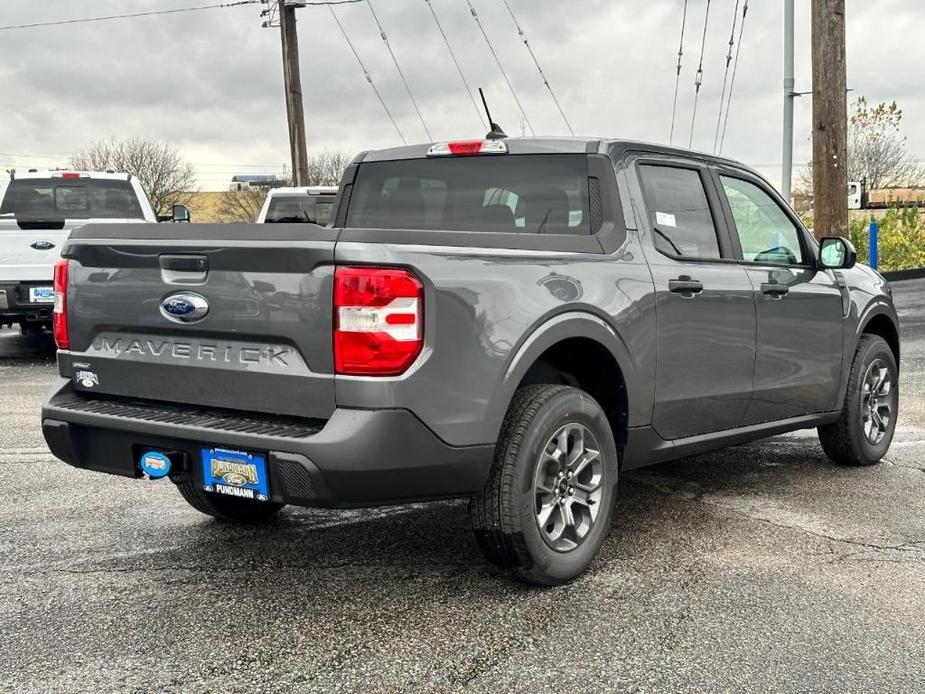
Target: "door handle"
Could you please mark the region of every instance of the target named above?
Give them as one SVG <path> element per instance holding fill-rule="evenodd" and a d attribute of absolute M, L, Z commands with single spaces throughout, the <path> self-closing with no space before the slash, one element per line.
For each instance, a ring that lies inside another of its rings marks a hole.
<path fill-rule="evenodd" d="M 669 280 L 669 292 L 680 294 L 686 298 L 690 298 L 703 291 L 703 286 L 702 282 L 693 279 L 685 275 L 683 275 L 676 279 Z"/>
<path fill-rule="evenodd" d="M 208 271 L 209 267 L 208 257 L 204 255 L 180 254 L 163 254 L 158 256 L 159 266 L 164 270 L 169 270 L 181 272 L 203 272 Z"/>
<path fill-rule="evenodd" d="M 781 298 L 789 292 L 789 288 L 787 285 L 776 283 L 761 283 L 761 293 L 777 298 Z"/>

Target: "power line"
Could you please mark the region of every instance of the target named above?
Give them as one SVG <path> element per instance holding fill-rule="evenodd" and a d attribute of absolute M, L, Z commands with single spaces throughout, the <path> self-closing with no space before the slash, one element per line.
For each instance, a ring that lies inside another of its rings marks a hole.
<path fill-rule="evenodd" d="M 743 5 L 742 20 L 740 24 L 736 52 L 727 100 L 721 136 L 719 144 L 718 152 L 722 153 L 728 120 L 729 113 L 739 58 L 742 42 L 742 37 L 746 19 L 748 7 L 748 0 L 745 0 Z"/>
<path fill-rule="evenodd" d="M 282 168 L 286 165 L 277 163 L 252 163 L 218 162 L 210 163 L 191 161 L 190 163 L 194 168 L 209 167 L 216 167 L 257 168 Z M 35 159 L 47 159 L 51 160 L 60 159 L 70 159 L 72 155 L 60 154 L 13 153 L 7 152 L 0 152 L 0 157 L 4 157 L 8 158 L 12 161 L 28 158 Z"/>
<path fill-rule="evenodd" d="M 217 3 L 208 5 L 131 13 L 125 14 L 80 18 L 23 24 L 18 25 L 0 26 L 0 31 L 5 30 L 22 29 L 105 21 L 119 19 L 133 18 L 189 12 L 254 4 L 258 4 L 262 0 L 238 0 L 234 2 Z"/>
<path fill-rule="evenodd" d="M 736 0 L 733 16 L 733 21 L 729 39 L 724 72 L 720 101 L 720 106 L 718 114 L 713 148 L 712 152 L 716 153 L 724 107 L 724 103 L 729 69 L 732 59 L 732 54 L 735 32 L 738 16 L 739 0 Z"/>
<path fill-rule="evenodd" d="M 680 77 L 682 62 L 684 36 L 686 24 L 686 17 L 688 6 L 688 0 L 684 0 L 684 5 L 683 9 L 681 31 L 678 53 L 678 60 L 676 70 L 676 82 L 674 90 L 674 95 L 671 122 L 669 138 L 669 144 L 672 144 L 675 123 Z"/>
<path fill-rule="evenodd" d="M 484 118 L 472 91 L 466 79 L 459 62 L 449 42 L 446 34 L 432 5 L 431 0 L 424 0 L 433 16 L 434 20 L 441 35 L 448 49 L 454 64 L 483 127 L 488 128 Z"/>
<path fill-rule="evenodd" d="M 415 111 L 423 127 L 428 141 L 433 139 L 412 92 L 384 30 L 375 11 L 371 0 L 367 0 L 367 4 L 374 19 L 379 29 L 381 38 L 385 44 L 395 66 Z"/>
<path fill-rule="evenodd" d="M 702 68 L 708 24 L 710 5 L 711 0 L 707 0 L 706 5 L 704 25 L 700 57 L 698 68 L 695 78 L 695 94 L 693 106 L 690 135 L 688 148 L 692 148 L 692 144 L 700 87 L 701 89 L 703 71 Z"/>
<path fill-rule="evenodd" d="M 534 53 L 525 34 L 512 10 L 508 0 L 503 0 L 504 4 L 508 11 L 523 42 L 533 61 L 561 116 L 570 134 L 574 136 L 574 132 L 551 86 Z"/>
<path fill-rule="evenodd" d="M 263 0 L 237 0 L 232 2 L 226 2 L 207 5 L 130 13 L 123 14 L 49 21 L 14 25 L 0 26 L 0 31 L 7 30 L 36 28 L 54 26 L 132 18 L 138 18 L 159 15 L 163 15 L 198 11 L 211 9 L 224 8 L 263 3 Z M 304 5 L 315 6 L 361 3 L 366 0 L 326 0 L 324 1 L 305 1 Z"/>
<path fill-rule="evenodd" d="M 362 70 L 367 81 L 370 85 L 396 131 L 403 144 L 407 144 L 407 142 L 386 104 L 361 58 L 355 48 L 333 8 L 329 6 L 329 10 L 341 32 Z"/>
<path fill-rule="evenodd" d="M 532 135 L 536 134 L 531 124 L 508 76 L 479 18 L 477 13 L 470 0 L 466 0 L 470 12 L 479 28 L 498 67 L 518 106 L 523 118 L 530 130 Z"/>

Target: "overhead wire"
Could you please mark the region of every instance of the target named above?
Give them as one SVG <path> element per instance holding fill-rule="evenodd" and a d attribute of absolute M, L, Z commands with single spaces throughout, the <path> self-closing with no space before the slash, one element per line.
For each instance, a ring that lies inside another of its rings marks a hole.
<path fill-rule="evenodd" d="M 688 0 L 684 0 L 682 16 L 681 33 L 679 43 L 678 56 L 678 60 L 676 68 L 676 81 L 675 85 L 671 121 L 669 140 L 669 144 L 672 143 L 675 124 L 681 70 L 682 66 L 683 45 L 686 22 L 686 18 L 688 6 Z"/>
<path fill-rule="evenodd" d="M 473 92 L 464 74 L 460 64 L 450 44 L 447 36 L 432 4 L 431 0 L 424 0 L 428 7 L 433 17 L 437 27 L 447 47 L 453 62 L 481 123 L 483 127 L 487 128 L 489 127 L 476 100 Z"/>
<path fill-rule="evenodd" d="M 224 2 L 205 5 L 146 11 L 112 15 L 37 22 L 14 25 L 0 26 L 0 31 L 7 30 L 35 28 L 124 19 L 191 12 L 256 4 L 260 4 L 263 0 L 238 0 L 230 2 Z M 366 0 L 320 0 L 316 1 L 306 1 L 304 4 L 314 6 L 358 3 Z"/>
<path fill-rule="evenodd" d="M 574 132 L 566 115 L 550 84 L 531 47 L 525 33 L 521 27 L 508 1 L 509 0 L 502 0 L 512 19 L 519 35 L 523 43 L 530 55 L 562 118 L 570 134 L 574 136 Z"/>
<path fill-rule="evenodd" d="M 736 0 L 733 16 L 733 20 L 728 45 L 728 49 L 725 62 L 725 66 L 716 127 L 712 152 L 716 153 L 724 107 L 724 103 L 726 92 L 726 88 L 730 65 L 732 61 L 732 53 L 734 44 L 735 30 L 737 25 L 739 4 L 739 0 Z"/>
<path fill-rule="evenodd" d="M 695 78 L 695 93 L 693 105 L 689 143 L 688 148 L 692 147 L 693 136 L 696 117 L 699 94 L 702 83 L 703 69 L 702 69 L 709 15 L 711 0 L 707 0 L 706 5 L 702 42 L 699 63 Z"/>
<path fill-rule="evenodd" d="M 372 0 L 367 0 L 367 5 L 379 29 L 381 37 L 390 55 L 411 102 L 416 113 L 422 125 L 428 140 L 432 140 L 432 137 L 416 100 L 398 61 L 380 21 L 374 9 Z"/>
<path fill-rule="evenodd" d="M 535 131 L 513 86 L 494 47 L 489 38 L 482 24 L 477 12 L 473 6 L 470 0 L 465 0 L 473 17 L 501 73 L 521 113 L 524 120 L 532 135 L 535 135 Z"/>
<path fill-rule="evenodd" d="M 333 6 L 328 8 L 337 25 L 340 30 L 342 35 L 361 68 L 367 81 L 370 85 L 392 124 L 402 142 L 406 144 L 407 142 L 390 110 L 389 109 L 360 56 L 356 50 L 344 27 L 334 11 Z"/>
<path fill-rule="evenodd" d="M 744 0 L 742 19 L 740 24 L 735 56 L 727 101 L 726 105 L 721 137 L 719 142 L 718 153 L 722 153 L 723 146 L 728 122 L 728 118 L 733 92 L 739 59 L 742 43 L 742 39 L 748 8 L 748 0 Z"/>
<path fill-rule="evenodd" d="M 207 167 L 225 167 L 269 169 L 282 168 L 286 164 L 272 163 L 252 163 L 218 162 L 208 163 L 202 162 L 190 161 L 189 163 L 196 168 Z M 60 154 L 49 154 L 0 152 L 0 157 L 6 157 L 12 160 L 23 159 L 37 159 L 56 160 L 69 159 L 74 155 Z"/>

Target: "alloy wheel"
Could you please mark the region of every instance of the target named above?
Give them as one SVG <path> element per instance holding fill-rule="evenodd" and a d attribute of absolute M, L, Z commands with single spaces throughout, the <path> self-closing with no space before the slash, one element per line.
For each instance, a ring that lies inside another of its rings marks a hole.
<path fill-rule="evenodd" d="M 573 550 L 587 538 L 600 511 L 600 504 L 604 489 L 604 462 L 601 457 L 601 449 L 593 433 L 584 424 L 568 423 L 559 428 L 549 439 L 537 462 L 534 486 L 536 520 L 543 539 L 555 550 L 564 552 Z"/>
<path fill-rule="evenodd" d="M 860 407 L 862 423 L 864 434 L 868 442 L 877 446 L 889 433 L 893 417 L 893 409 L 892 378 L 888 367 L 882 359 L 874 359 L 868 367 L 862 382 L 862 390 Z"/>

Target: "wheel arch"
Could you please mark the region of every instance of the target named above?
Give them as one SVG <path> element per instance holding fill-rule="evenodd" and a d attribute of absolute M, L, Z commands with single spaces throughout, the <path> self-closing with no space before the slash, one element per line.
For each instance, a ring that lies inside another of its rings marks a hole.
<path fill-rule="evenodd" d="M 496 440 L 505 414 L 518 388 L 522 386 L 537 383 L 563 383 L 582 388 L 598 401 L 608 416 L 619 450 L 625 445 L 627 429 L 632 418 L 631 408 L 636 402 L 635 365 L 625 344 L 614 329 L 599 317 L 589 313 L 574 312 L 555 316 L 538 327 L 524 341 L 514 355 L 491 404 L 488 423 L 491 440 Z"/>
<path fill-rule="evenodd" d="M 890 347 L 896 361 L 897 369 L 899 368 L 900 360 L 900 342 L 898 324 L 894 317 L 889 315 L 884 311 L 877 311 L 870 315 L 866 316 L 862 324 L 859 334 L 869 334 L 876 335 L 884 339 Z"/>

